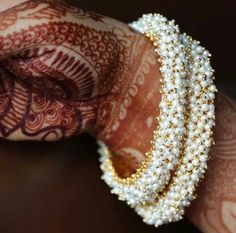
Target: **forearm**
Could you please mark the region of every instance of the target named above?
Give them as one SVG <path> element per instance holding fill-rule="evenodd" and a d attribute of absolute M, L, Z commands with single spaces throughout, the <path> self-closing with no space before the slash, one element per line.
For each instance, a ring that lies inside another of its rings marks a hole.
<path fill-rule="evenodd" d="M 236 222 L 235 213 L 236 215 L 236 182 L 235 178 L 236 176 L 236 102 L 221 92 L 217 97 L 216 102 L 216 116 L 215 139 L 216 143 L 211 152 L 211 158 L 208 163 L 208 168 L 205 177 L 198 190 L 198 197 L 188 211 L 187 214 L 191 221 L 205 233 L 231 233 L 235 232 Z"/>

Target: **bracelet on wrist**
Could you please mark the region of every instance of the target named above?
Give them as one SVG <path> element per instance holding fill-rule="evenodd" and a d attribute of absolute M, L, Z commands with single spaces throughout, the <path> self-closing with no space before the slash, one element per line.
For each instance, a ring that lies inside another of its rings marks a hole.
<path fill-rule="evenodd" d="M 101 166 L 103 173 L 102 178 L 111 188 L 111 192 L 118 195 L 119 200 L 125 201 L 142 217 L 144 222 L 157 226 L 173 221 L 180 220 L 184 213 L 184 207 L 188 206 L 195 197 L 195 190 L 207 167 L 207 161 L 209 157 L 209 151 L 213 143 L 213 127 L 215 123 L 214 102 L 216 88 L 213 83 L 214 77 L 213 75 L 214 71 L 210 64 L 210 53 L 197 42 L 185 34 L 181 34 L 178 27 L 173 20 L 169 21 L 164 17 L 159 14 L 148 14 L 129 25 L 150 39 L 158 56 L 161 64 L 162 82 L 161 92 L 162 98 L 159 106 L 160 110 L 160 114 L 157 118 L 158 122 L 158 127 L 153 133 L 152 145 L 140 167 L 134 174 L 127 178 L 123 178 L 119 177 L 114 168 L 111 161 L 112 153 L 109 149 L 103 142 L 98 140 Z"/>

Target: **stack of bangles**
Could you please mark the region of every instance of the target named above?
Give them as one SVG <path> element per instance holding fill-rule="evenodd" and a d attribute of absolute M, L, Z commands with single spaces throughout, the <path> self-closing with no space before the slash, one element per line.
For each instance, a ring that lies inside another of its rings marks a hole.
<path fill-rule="evenodd" d="M 185 34 L 181 34 L 178 27 L 173 21 L 169 21 L 164 17 L 159 14 L 146 14 L 137 21 L 130 24 L 134 29 L 142 33 L 152 41 L 155 51 L 158 55 L 158 60 L 161 64 L 162 82 L 161 90 L 162 98 L 158 107 L 160 108 L 160 114 L 157 118 L 159 123 L 157 129 L 154 131 L 151 149 L 146 153 L 145 159 L 135 173 L 126 178 L 121 178 L 116 172 L 112 164 L 112 155 L 108 148 L 102 141 L 98 140 L 101 166 L 103 173 L 102 178 L 110 187 L 112 193 L 118 195 L 119 200 L 126 201 L 143 219 L 145 223 L 157 226 L 170 222 L 182 219 L 185 207 L 190 205 L 191 201 L 196 198 L 195 191 L 197 185 L 204 174 L 207 167 L 207 161 L 209 157 L 209 151 L 213 143 L 213 127 L 215 124 L 215 108 L 214 103 L 216 87 L 213 83 L 214 77 L 213 75 L 214 71 L 210 64 L 210 53 L 197 42 Z"/>

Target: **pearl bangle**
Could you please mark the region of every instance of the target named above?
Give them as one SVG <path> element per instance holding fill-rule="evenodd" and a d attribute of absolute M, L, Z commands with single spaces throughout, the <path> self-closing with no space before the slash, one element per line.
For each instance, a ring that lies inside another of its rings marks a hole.
<path fill-rule="evenodd" d="M 184 35 L 182 35 L 183 42 L 190 50 L 191 64 L 188 70 L 192 70 L 189 80 L 189 113 L 187 125 L 186 145 L 183 152 L 183 156 L 179 162 L 179 165 L 175 172 L 172 182 L 164 194 L 155 202 L 148 205 L 141 205 L 135 207 L 136 212 L 143 217 L 144 222 L 158 226 L 168 222 L 180 220 L 184 212 L 184 207 L 188 206 L 193 199 L 195 198 L 194 191 L 199 181 L 203 176 L 207 165 L 206 163 L 208 158 L 209 148 L 213 141 L 211 137 L 212 133 L 212 128 L 214 124 L 214 109 L 213 105 L 214 93 L 216 89 L 211 78 L 213 74 L 208 60 L 209 53 L 204 51 L 202 47 L 198 47 L 199 43 Z M 197 85 L 201 86 L 199 92 L 196 92 L 194 88 Z M 206 65 L 206 69 L 201 69 L 203 64 Z M 203 120 L 204 120 L 204 124 L 199 124 Z M 194 66 L 198 68 L 194 71 Z M 198 119 L 193 119 L 195 115 Z"/>
<path fill-rule="evenodd" d="M 210 65 L 209 59 L 210 55 L 209 52 L 199 45 L 199 42 L 193 40 L 185 34 L 180 34 L 178 28 L 173 21 L 169 21 L 159 14 L 147 14 L 137 21 L 132 23 L 131 26 L 145 35 L 152 41 L 156 52 L 160 56 L 161 70 L 163 78 L 162 91 L 162 99 L 160 105 L 160 113 L 158 129 L 154 133 L 153 145 L 149 152 L 146 153 L 146 158 L 136 173 L 125 179 L 120 178 L 116 173 L 111 161 L 111 153 L 107 147 L 103 142 L 98 141 L 100 147 L 99 151 L 100 155 L 101 168 L 104 173 L 102 177 L 111 188 L 113 193 L 117 194 L 120 200 L 126 201 L 139 215 L 143 217 L 144 222 L 158 226 L 165 223 L 180 220 L 184 212 L 184 207 L 189 205 L 194 196 L 194 191 L 207 166 L 206 162 L 208 158 L 209 150 L 213 142 L 212 135 L 212 130 L 215 121 L 214 110 L 214 93 L 217 89 L 213 84 L 213 71 Z M 173 177 L 169 174 L 175 169 Z"/>
<path fill-rule="evenodd" d="M 139 27 L 143 29 L 143 33 L 147 32 L 146 35 L 152 40 L 157 52 L 161 58 L 162 62 L 161 70 L 163 78 L 162 97 L 160 105 L 159 127 L 154 133 L 153 145 L 150 151 L 146 153 L 146 158 L 136 173 L 125 179 L 118 177 L 111 163 L 111 154 L 106 146 L 100 141 L 101 150 L 98 151 L 106 156 L 101 156 L 101 168 L 104 172 L 103 178 L 108 185 L 112 188 L 112 192 L 118 195 L 120 200 L 125 200 L 128 204 L 132 206 L 146 202 L 153 201 L 157 193 L 163 190 L 170 177 L 170 172 L 174 167 L 180 153 L 175 152 L 180 150 L 182 146 L 182 137 L 184 133 L 183 127 L 184 123 L 185 108 L 181 107 L 186 95 L 186 69 L 185 67 L 187 62 L 184 49 L 180 41 L 178 28 L 174 25 L 173 21 L 168 21 L 162 16 L 156 14 L 155 25 L 156 29 L 148 30 L 153 22 L 146 18 L 145 21 L 140 21 L 133 23 L 133 27 Z"/>

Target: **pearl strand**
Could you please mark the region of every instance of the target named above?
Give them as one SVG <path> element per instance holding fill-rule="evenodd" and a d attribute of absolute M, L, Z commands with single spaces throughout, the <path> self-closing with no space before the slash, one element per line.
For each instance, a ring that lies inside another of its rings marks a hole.
<path fill-rule="evenodd" d="M 185 65 L 187 62 L 184 49 L 180 42 L 178 27 L 175 26 L 173 21 L 169 21 L 161 15 L 146 15 L 144 20 L 134 22 L 131 26 L 136 29 L 141 29 L 143 33 L 147 32 L 146 35 L 152 40 L 157 52 L 161 58 L 162 64 L 160 69 L 163 77 L 162 94 L 162 99 L 159 106 L 160 110 L 159 124 L 158 128 L 154 133 L 154 138 L 152 142 L 153 146 L 150 151 L 146 154 L 146 158 L 138 171 L 130 177 L 126 179 L 119 178 L 112 165 L 111 158 L 111 154 L 105 144 L 99 141 L 101 158 L 100 157 L 101 167 L 104 173 L 103 178 L 107 184 L 112 188 L 111 192 L 118 195 L 119 199 L 127 201 L 128 204 L 132 206 L 143 203 L 153 201 L 156 193 L 162 191 L 170 178 L 170 173 L 174 168 L 178 160 L 179 152 L 182 146 L 182 137 L 184 133 L 183 129 L 185 108 L 181 106 L 185 103 L 186 89 L 186 82 L 185 78 L 186 74 Z"/>
<path fill-rule="evenodd" d="M 195 197 L 194 192 L 198 183 L 203 176 L 207 167 L 208 154 L 213 141 L 211 137 L 213 133 L 212 129 L 214 125 L 214 106 L 213 101 L 216 88 L 213 84 L 213 78 L 212 80 L 213 71 L 209 62 L 209 52 L 199 45 L 199 42 L 193 40 L 185 34 L 182 34 L 182 40 L 184 45 L 190 47 L 190 55 L 192 58 L 192 63 L 189 68 L 192 72 L 189 81 L 189 110 L 189 120 L 187 126 L 188 131 L 184 153 L 184 155 L 181 159 L 179 166 L 175 173 L 174 178 L 169 188 L 159 200 L 155 203 L 151 203 L 148 205 L 135 206 L 135 211 L 142 216 L 144 222 L 157 226 L 173 221 L 176 221 L 181 219 L 184 212 L 184 207 L 188 206 Z"/>
<path fill-rule="evenodd" d="M 155 170 L 159 168 L 156 164 L 161 164 L 166 154 L 159 153 L 158 148 L 162 148 L 164 142 L 158 139 L 164 135 L 159 133 L 168 132 L 168 122 L 165 126 L 166 118 L 165 114 L 171 114 L 170 108 L 165 109 L 160 103 L 161 112 L 160 117 L 159 129 L 154 133 L 155 137 L 154 146 L 146 160 L 145 169 L 137 171 L 140 176 L 130 179 L 122 179 L 118 177 L 111 163 L 111 154 L 105 144 L 99 142 L 101 146 L 100 155 L 101 167 L 104 173 L 105 181 L 113 188 L 112 192 L 118 194 L 120 200 L 124 200 L 133 207 L 138 214 L 143 217 L 144 222 L 158 226 L 165 223 L 181 219 L 184 212 L 184 207 L 189 205 L 194 196 L 194 191 L 199 181 L 203 176 L 207 166 L 206 163 L 211 145 L 213 141 L 211 137 L 215 119 L 214 112 L 214 93 L 217 89 L 213 84 L 213 71 L 210 65 L 209 59 L 210 55 L 198 42 L 193 40 L 185 34 L 179 34 L 176 38 L 180 39 L 182 56 L 186 59 L 181 60 L 182 67 L 182 71 L 186 72 L 182 77 L 183 83 L 177 82 L 184 92 L 188 89 L 188 95 L 185 93 L 183 99 L 178 99 L 181 107 L 186 104 L 186 100 L 188 100 L 187 111 L 183 111 L 187 117 L 180 120 L 182 133 L 176 133 L 181 139 L 185 136 L 185 140 L 181 141 L 178 148 L 179 152 L 177 156 L 168 161 L 164 167 L 163 174 L 159 174 L 159 179 L 166 180 L 163 183 L 159 182 Z M 166 52 L 173 51 L 167 49 L 171 41 L 169 32 L 163 37 L 167 44 L 163 43 L 157 35 L 163 32 L 159 28 L 158 20 L 168 22 L 165 18 L 156 14 L 143 15 L 143 18 L 132 24 L 135 29 L 143 33 L 152 40 L 156 51 L 160 56 L 162 64 L 162 71 L 164 82 L 162 99 L 161 103 L 166 103 L 166 98 L 169 93 L 166 88 L 171 81 L 171 77 L 165 74 L 171 73 L 168 59 L 170 56 Z M 166 187 L 166 185 L 170 179 L 170 170 L 174 167 L 168 165 L 174 160 L 177 167 L 171 183 Z M 151 180 L 155 187 L 148 190 L 141 189 Z M 143 174 L 147 174 L 146 180 L 141 179 L 141 183 L 138 183 L 139 179 Z M 172 105 L 175 99 L 171 100 L 167 99 L 171 103 L 166 106 Z M 153 171 L 149 170 L 154 162 Z M 113 184 L 115 179 L 119 186 Z M 165 187 L 166 189 L 163 194 L 160 193 Z M 187 73 L 188 79 L 183 79 Z M 166 141 L 169 143 L 175 143 L 175 141 Z M 173 21 L 169 21 L 171 25 L 174 25 Z M 132 189 L 132 184 L 137 189 Z M 166 27 L 162 28 L 166 33 Z M 165 153 L 169 152 L 167 147 Z M 184 141 L 184 147 L 181 146 Z"/>

